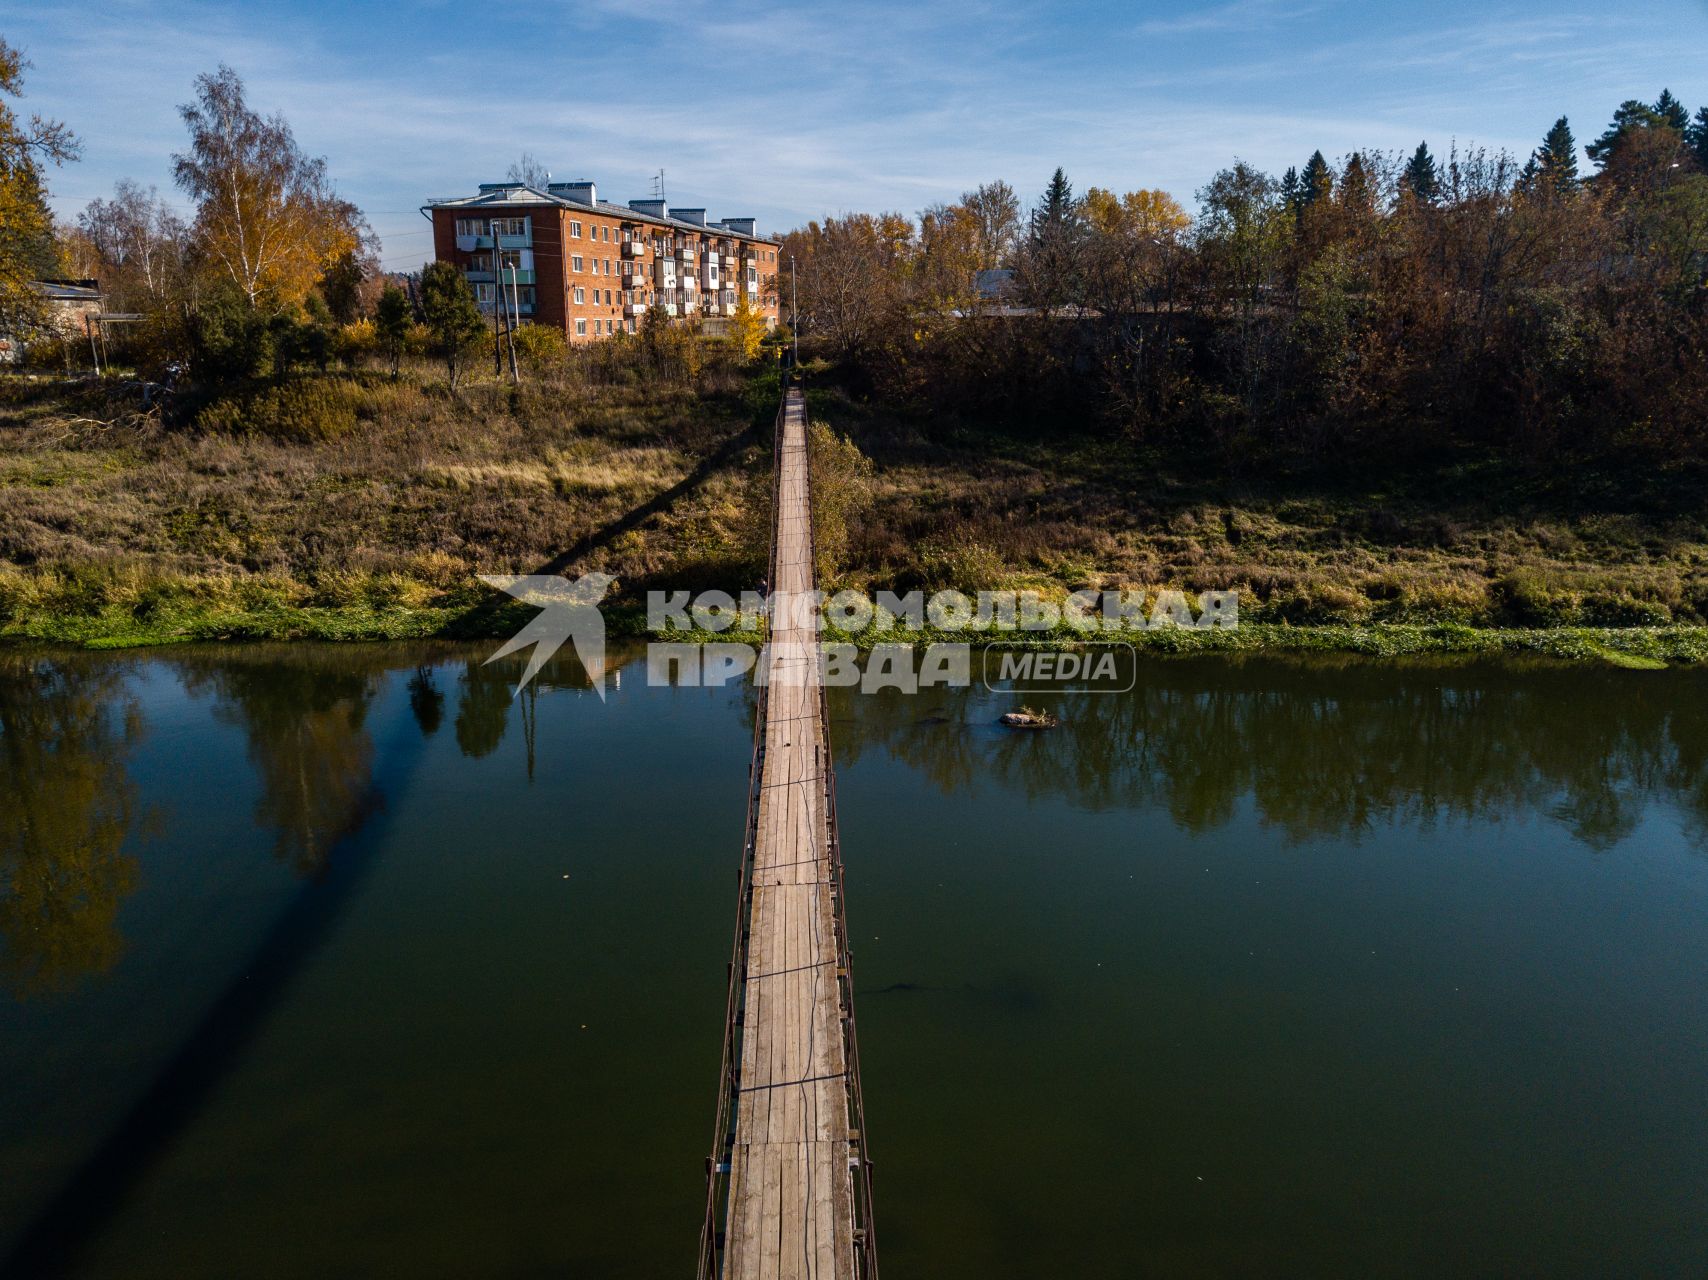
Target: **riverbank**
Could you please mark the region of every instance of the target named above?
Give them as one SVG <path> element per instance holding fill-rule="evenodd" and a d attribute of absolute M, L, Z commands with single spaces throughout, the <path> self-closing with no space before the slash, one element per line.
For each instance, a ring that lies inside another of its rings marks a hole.
<path fill-rule="evenodd" d="M 536 612 L 511 600 L 494 604 L 483 591 L 460 593 L 456 603 L 425 607 L 371 600 L 343 605 L 305 605 L 263 600 L 250 607 L 234 601 L 168 595 L 147 611 L 119 602 L 94 613 L 25 615 L 0 626 L 0 643 L 46 643 L 101 650 L 208 642 L 315 641 L 362 642 L 414 639 L 500 640 L 515 634 Z M 1305 626 L 1258 622 L 1205 630 L 1168 627 L 1121 633 L 1118 639 L 1145 653 L 1323 652 L 1385 657 L 1433 654 L 1527 655 L 1636 669 L 1708 663 L 1708 626 L 1497 628 L 1444 624 L 1371 623 Z M 974 646 L 1075 648 L 1086 644 L 1083 634 L 1069 630 L 994 635 L 898 628 L 843 635 L 827 627 L 826 641 L 852 643 L 865 650 L 879 644 L 971 642 Z M 738 630 L 648 633 L 643 608 L 621 603 L 605 611 L 608 634 L 614 640 L 732 641 L 757 643 L 758 635 Z"/>
<path fill-rule="evenodd" d="M 0 381 L 0 639 L 108 648 L 210 640 L 484 638 L 511 635 L 532 613 L 481 584 L 479 573 L 607 573 L 615 579 L 606 612 L 613 634 L 641 638 L 647 590 L 751 590 L 762 575 L 775 377 L 713 362 L 688 374 L 658 372 L 615 343 L 511 388 L 488 377 L 450 394 L 433 365 L 296 375 L 284 384 L 182 393 L 166 413 L 141 405 L 134 385 Z M 1558 485 L 1465 460 L 1287 475 L 1204 475 L 1122 439 L 909 420 L 823 380 L 808 392 L 813 416 L 845 441 L 822 450 L 821 577 L 833 586 L 872 591 L 1032 589 L 1057 600 L 1072 590 L 1133 587 L 1238 591 L 1242 626 L 1234 631 L 1153 630 L 1122 637 L 1153 650 L 1318 650 L 1375 654 L 1529 652 L 1576 660 L 1708 661 L 1708 504 L 1686 471 L 1620 482 L 1601 472 Z M 895 633 L 858 641 L 969 638 Z M 1066 631 L 1031 641 L 1074 643 Z"/>

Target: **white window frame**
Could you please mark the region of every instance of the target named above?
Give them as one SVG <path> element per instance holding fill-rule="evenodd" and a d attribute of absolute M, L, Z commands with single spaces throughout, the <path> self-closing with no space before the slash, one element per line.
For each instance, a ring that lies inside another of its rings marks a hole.
<path fill-rule="evenodd" d="M 576 336 L 587 337 L 587 321 L 584 319 L 577 319 L 575 323 L 576 329 Z"/>

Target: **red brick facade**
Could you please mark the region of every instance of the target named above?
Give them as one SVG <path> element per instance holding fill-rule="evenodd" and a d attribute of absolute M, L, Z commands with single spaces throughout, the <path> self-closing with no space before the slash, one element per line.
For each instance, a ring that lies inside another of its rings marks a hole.
<path fill-rule="evenodd" d="M 732 220 L 740 225 L 704 224 L 703 210 L 680 210 L 672 218 L 662 202 L 643 202 L 646 211 L 596 201 L 590 184 L 575 184 L 581 201 L 522 187 L 488 186 L 469 200 L 437 201 L 426 208 L 433 220 L 435 257 L 463 269 L 486 312 L 494 310 L 494 291 L 502 284 L 506 309 L 514 296 L 522 320 L 558 327 L 574 343 L 637 330 L 648 308 L 658 304 L 678 320 L 697 316 L 712 330 L 726 324 L 742 291 L 773 327 L 778 317 L 778 243 L 751 234 L 751 221 Z M 492 232 L 497 224 L 502 277 L 494 273 Z"/>

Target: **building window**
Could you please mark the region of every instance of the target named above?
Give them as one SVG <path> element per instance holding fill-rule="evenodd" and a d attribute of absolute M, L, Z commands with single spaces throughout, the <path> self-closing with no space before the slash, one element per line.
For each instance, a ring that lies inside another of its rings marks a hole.
<path fill-rule="evenodd" d="M 491 234 L 505 236 L 523 236 L 527 234 L 527 224 L 524 218 L 512 217 L 508 218 L 493 218 L 491 225 L 492 229 Z"/>
<path fill-rule="evenodd" d="M 455 220 L 455 234 L 459 236 L 471 235 L 479 236 L 488 234 L 488 223 L 485 219 L 471 218 L 460 218 Z"/>
<path fill-rule="evenodd" d="M 587 321 L 584 319 L 577 319 L 575 323 L 576 336 L 587 336 Z"/>
<path fill-rule="evenodd" d="M 573 290 L 573 300 L 576 304 L 580 304 L 584 303 L 584 298 L 585 290 L 581 287 L 575 287 Z"/>
<path fill-rule="evenodd" d="M 571 238 L 576 239 L 582 238 L 582 224 L 578 221 L 571 221 L 569 225 Z"/>

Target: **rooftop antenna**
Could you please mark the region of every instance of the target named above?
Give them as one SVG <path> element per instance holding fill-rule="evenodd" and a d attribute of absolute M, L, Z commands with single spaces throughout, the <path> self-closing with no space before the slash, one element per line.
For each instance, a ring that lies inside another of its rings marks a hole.
<path fill-rule="evenodd" d="M 662 167 L 657 173 L 653 180 L 654 199 L 664 200 L 665 196 L 665 171 Z"/>

